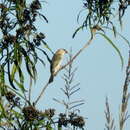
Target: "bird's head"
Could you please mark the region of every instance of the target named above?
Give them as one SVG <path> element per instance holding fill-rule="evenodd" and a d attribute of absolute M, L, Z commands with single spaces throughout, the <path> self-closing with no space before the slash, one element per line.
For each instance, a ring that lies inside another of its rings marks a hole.
<path fill-rule="evenodd" d="M 56 53 L 59 54 L 63 55 L 69 52 L 66 51 L 68 50 L 62 49 L 58 49 Z"/>

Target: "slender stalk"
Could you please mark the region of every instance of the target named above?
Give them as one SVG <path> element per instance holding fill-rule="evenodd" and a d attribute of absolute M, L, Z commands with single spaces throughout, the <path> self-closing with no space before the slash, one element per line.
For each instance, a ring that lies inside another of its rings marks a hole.
<path fill-rule="evenodd" d="M 43 95 L 49 84 L 49 82 L 47 82 L 45 86 L 43 88 L 41 92 L 34 103 L 34 107 L 35 106 Z"/>
<path fill-rule="evenodd" d="M 29 102 L 31 102 L 31 98 L 32 86 L 32 79 L 30 75 L 30 79 L 29 90 L 29 95 L 28 99 L 29 97 Z"/>
<path fill-rule="evenodd" d="M 72 59 L 59 69 L 59 71 L 63 69 L 74 61 L 81 52 L 90 45 L 94 37 L 93 35 L 86 44 L 73 56 Z"/>
<path fill-rule="evenodd" d="M 130 82 L 129 80 L 130 78 L 130 50 L 129 52 L 129 57 L 128 64 L 126 70 L 126 76 L 123 88 L 122 102 L 121 106 L 120 115 L 120 123 L 119 121 L 120 125 L 120 130 L 123 130 L 124 129 L 124 125 L 126 121 L 129 117 L 129 115 L 127 115 L 127 111 L 129 96 L 130 98 L 130 93 L 128 93 L 128 86 Z"/>

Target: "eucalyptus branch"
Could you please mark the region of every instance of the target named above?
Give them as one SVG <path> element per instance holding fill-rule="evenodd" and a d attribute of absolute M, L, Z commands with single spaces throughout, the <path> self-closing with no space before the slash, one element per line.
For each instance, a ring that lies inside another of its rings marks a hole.
<path fill-rule="evenodd" d="M 61 69 L 60 67 L 59 71 L 63 69 L 74 61 L 77 57 L 77 55 L 78 57 L 80 53 L 86 48 L 90 45 L 94 37 L 93 35 L 86 44 L 74 55 L 70 61 L 68 61 L 65 65 L 61 66 Z"/>

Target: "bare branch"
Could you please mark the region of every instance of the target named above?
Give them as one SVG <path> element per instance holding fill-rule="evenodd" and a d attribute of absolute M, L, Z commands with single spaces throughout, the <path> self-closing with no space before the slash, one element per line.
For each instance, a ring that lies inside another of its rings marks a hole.
<path fill-rule="evenodd" d="M 77 55 L 78 57 L 80 53 L 86 48 L 90 45 L 94 37 L 91 37 L 87 43 L 74 55 L 70 61 L 69 61 L 59 69 L 59 71 L 63 69 L 74 61 L 77 57 Z"/>
<path fill-rule="evenodd" d="M 35 106 L 43 95 L 49 84 L 49 82 L 47 82 L 45 86 L 43 88 L 41 92 L 34 103 L 34 107 Z"/>

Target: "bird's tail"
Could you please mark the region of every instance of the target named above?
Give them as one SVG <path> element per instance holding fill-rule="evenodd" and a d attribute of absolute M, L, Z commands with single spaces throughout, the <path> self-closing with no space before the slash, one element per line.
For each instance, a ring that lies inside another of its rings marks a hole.
<path fill-rule="evenodd" d="M 49 79 L 49 83 L 53 82 L 54 76 L 52 74 Z"/>

